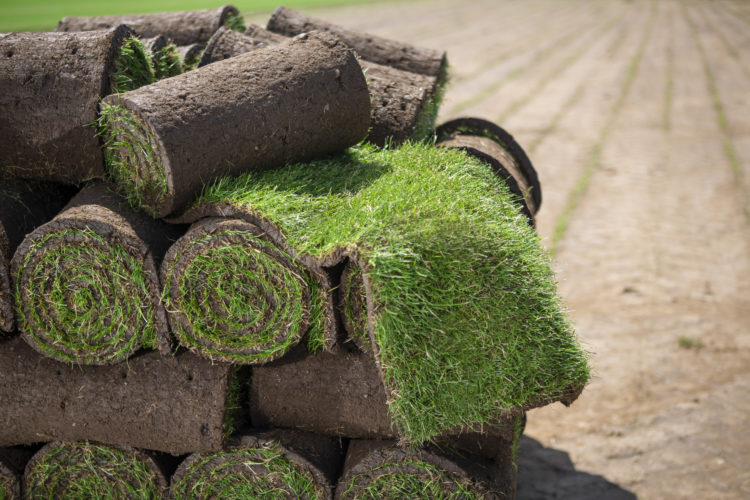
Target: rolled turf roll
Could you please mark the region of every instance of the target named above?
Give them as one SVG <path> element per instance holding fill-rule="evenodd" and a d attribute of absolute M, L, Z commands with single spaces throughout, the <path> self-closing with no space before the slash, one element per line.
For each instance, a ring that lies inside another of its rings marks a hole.
<path fill-rule="evenodd" d="M 242 220 L 227 218 L 206 218 L 197 223 L 169 249 L 162 265 L 161 275 L 164 286 L 164 296 L 173 333 L 182 345 L 204 356 L 240 363 L 264 363 L 282 356 L 306 334 L 311 323 L 322 321 L 321 290 L 311 274 L 256 226 Z"/>
<path fill-rule="evenodd" d="M 332 282 L 347 259 L 361 269 L 367 310 L 367 335 L 385 392 L 389 415 L 400 440 L 419 443 L 462 429 L 470 430 L 495 422 L 506 414 L 558 401 L 570 404 L 580 394 L 588 378 L 588 363 L 557 295 L 549 259 L 506 184 L 487 165 L 461 151 L 408 142 L 399 148 L 381 149 L 364 144 L 345 153 L 266 172 L 255 172 L 209 185 L 185 217 L 235 216 L 259 227 L 308 269 L 331 270 Z M 328 299 L 334 295 L 334 288 L 322 287 L 328 296 L 323 316 L 329 324 Z M 311 326 L 310 338 L 322 335 Z"/>
<path fill-rule="evenodd" d="M 10 273 L 10 259 L 23 238 L 36 227 L 50 220 L 68 201 L 74 193 L 74 189 L 53 184 L 14 180 L 0 179 L 0 331 L 13 332 L 15 328 Z"/>
<path fill-rule="evenodd" d="M 0 499 L 5 500 L 20 500 L 21 496 L 20 483 L 18 476 L 0 459 Z"/>
<path fill-rule="evenodd" d="M 497 175 L 504 179 L 511 191 L 522 199 L 524 211 L 532 222 L 541 205 L 542 197 L 541 186 L 536 172 L 530 160 L 523 149 L 507 131 L 495 124 L 484 119 L 464 117 L 448 121 L 439 126 L 436 131 L 437 145 L 449 148 L 458 148 L 490 165 Z"/>
<path fill-rule="evenodd" d="M 197 43 L 185 46 L 178 46 L 177 50 L 182 64 L 183 72 L 189 71 L 197 68 L 206 47 L 206 43 Z"/>
<path fill-rule="evenodd" d="M 382 146 L 388 141 L 395 145 L 403 143 L 407 139 L 423 139 L 434 130 L 434 121 L 443 95 L 443 83 L 436 78 L 405 71 L 371 62 L 359 60 L 365 73 L 371 98 L 371 114 L 370 129 L 367 139 L 371 143 Z M 268 45 L 276 45 L 288 39 L 255 25 L 249 25 L 244 37 L 228 30 L 217 32 L 205 52 L 200 65 L 207 64 Z M 213 42 L 214 48 L 210 47 Z"/>
<path fill-rule="evenodd" d="M 154 37 L 141 40 L 146 48 L 149 49 L 151 57 L 151 65 L 155 80 L 159 80 L 180 74 L 183 72 L 182 64 L 179 53 L 176 46 L 165 35 L 161 35 Z"/>
<path fill-rule="evenodd" d="M 94 124 L 100 99 L 113 92 L 130 90 L 154 80 L 147 52 L 132 30 L 123 25 L 110 30 L 84 33 L 12 33 L 0 38 L 0 107 L 0 177 L 7 178 L 13 177 L 76 184 L 104 175 L 100 143 Z"/>
<path fill-rule="evenodd" d="M 153 499 L 163 498 L 167 487 L 166 479 L 152 459 L 143 453 L 131 448 L 101 445 L 87 442 L 69 443 L 56 441 L 46 445 L 34 455 L 27 465 L 24 476 L 24 492 L 26 498 L 98 498 Z"/>
<path fill-rule="evenodd" d="M 89 439 L 104 443 L 125 445 L 178 455 L 200 451 L 219 451 L 235 427 L 241 425 L 245 411 L 241 403 L 245 392 L 246 373 L 225 363 L 212 362 L 185 351 L 169 357 L 152 351 L 132 358 L 126 363 L 115 366 L 67 366 L 40 355 L 18 337 L 4 342 L 0 351 L 0 402 L 0 446 L 9 446 L 55 440 L 75 441 Z"/>
<path fill-rule="evenodd" d="M 352 30 L 315 18 L 306 16 L 300 13 L 284 7 L 277 7 L 267 24 L 267 30 L 287 36 L 293 36 L 316 30 L 329 32 L 340 38 L 357 52 L 365 60 L 407 71 L 424 75 L 443 78 L 446 71 L 446 53 L 442 51 L 418 48 L 411 45 Z"/>
<path fill-rule="evenodd" d="M 264 50 L 250 52 L 119 96 L 109 96 L 103 101 L 100 121 L 105 139 L 105 154 L 110 175 L 128 199 L 158 218 L 183 209 L 200 192 L 204 184 L 223 175 L 236 175 L 245 171 L 278 167 L 288 162 L 304 160 L 341 150 L 360 141 L 366 134 L 369 121 L 369 95 L 364 77 L 352 51 L 331 35 L 319 33 Z"/>
<path fill-rule="evenodd" d="M 226 499 L 273 498 L 331 499 L 332 487 L 343 460 L 341 445 L 339 440 L 316 435 L 291 431 L 277 430 L 254 436 L 248 435 L 235 438 L 226 451 L 211 454 L 201 453 L 190 455 L 178 468 L 171 480 L 171 498 L 178 500 L 196 498 L 219 498 Z"/>
<path fill-rule="evenodd" d="M 41 353 L 61 361 L 85 364 L 109 364 L 121 362 L 141 348 L 159 349 L 168 353 L 170 345 L 157 268 L 157 262 L 180 233 L 180 227 L 155 220 L 132 209 L 103 182 L 95 182 L 87 185 L 54 219 L 31 232 L 17 248 L 11 263 L 17 322 L 22 338 Z"/>
<path fill-rule="evenodd" d="M 370 441 L 354 440 L 349 443 L 343 474 L 336 488 L 336 499 L 404 499 L 501 499 L 514 497 L 516 485 L 513 464 L 496 464 L 473 457 L 452 455 L 433 449 L 421 449 L 403 450 L 390 441 Z"/>
<path fill-rule="evenodd" d="M 137 32 L 139 36 L 146 38 L 164 35 L 173 40 L 176 45 L 187 45 L 200 42 L 207 42 L 213 33 L 220 27 L 226 24 L 244 29 L 238 10 L 234 6 L 226 5 L 218 8 L 201 10 L 108 16 L 82 17 L 69 16 L 62 19 L 58 24 L 55 31 L 60 32 L 75 32 L 107 29 L 120 25 L 126 25 Z"/>

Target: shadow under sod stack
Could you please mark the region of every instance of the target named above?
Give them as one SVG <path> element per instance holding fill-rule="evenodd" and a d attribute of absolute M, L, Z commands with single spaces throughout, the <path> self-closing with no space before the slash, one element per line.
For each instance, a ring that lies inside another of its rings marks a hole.
<path fill-rule="evenodd" d="M 191 498 L 513 498 L 516 485 L 516 455 L 527 410 L 554 402 L 573 403 L 588 380 L 588 363 L 559 302 L 549 261 L 533 229 L 542 191 L 531 162 L 510 134 L 490 121 L 463 117 L 434 128 L 446 78 L 446 54 L 353 31 L 280 7 L 266 27 L 244 26 L 234 6 L 203 11 L 61 20 L 57 33 L 28 35 L 28 40 L 110 40 L 108 59 L 98 56 L 100 86 L 77 98 L 88 114 L 65 122 L 43 98 L 39 109 L 58 120 L 51 127 L 97 146 L 86 167 L 72 175 L 50 142 L 0 142 L 12 160 L 0 164 L 0 179 L 18 179 L 0 189 L 0 326 L 8 332 L 0 346 L 0 496 Z M 28 134 L 38 122 L 11 122 L 13 134 Z M 49 180 L 29 158 L 46 157 Z M 194 64 L 176 60 L 192 44 Z M 43 81 L 47 70 L 30 64 L 29 71 Z M 75 188 L 38 184 L 39 180 L 73 183 Z M 60 88 L 31 90 L 53 96 L 69 83 Z"/>

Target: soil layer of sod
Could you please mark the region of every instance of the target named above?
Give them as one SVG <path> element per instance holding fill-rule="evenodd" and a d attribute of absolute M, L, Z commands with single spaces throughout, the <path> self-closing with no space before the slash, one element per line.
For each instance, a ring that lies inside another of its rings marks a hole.
<path fill-rule="evenodd" d="M 411 45 L 348 29 L 317 18 L 309 17 L 285 7 L 279 7 L 274 12 L 267 24 L 267 30 L 287 36 L 293 36 L 317 30 L 330 32 L 340 38 L 351 47 L 365 60 L 407 71 L 433 77 L 443 77 L 446 71 L 446 55 L 444 51 L 440 51 L 415 47 Z"/>
<path fill-rule="evenodd" d="M 301 265 L 296 262 L 256 226 L 243 220 L 224 218 L 206 218 L 196 223 L 170 249 L 164 259 L 161 272 L 165 299 L 172 331 L 180 344 L 206 357 L 240 363 L 257 364 L 267 362 L 282 356 L 302 339 L 312 323 L 316 324 L 315 332 L 321 332 L 322 311 L 324 298 L 317 280 Z"/>
<path fill-rule="evenodd" d="M 24 498 L 108 498 L 156 500 L 164 497 L 167 485 L 166 479 L 152 459 L 143 453 L 130 448 L 109 446 L 84 442 L 73 443 L 59 442 L 52 442 L 40 449 L 27 464 L 24 476 Z"/>
<path fill-rule="evenodd" d="M 297 498 L 313 500 L 326 500 L 332 498 L 333 485 L 343 462 L 343 457 L 340 440 L 317 435 L 292 431 L 276 430 L 261 434 L 236 437 L 226 451 L 215 453 L 197 453 L 189 456 L 178 468 L 172 478 L 171 495 L 175 500 L 185 500 L 193 498 Z"/>
<path fill-rule="evenodd" d="M 3 111 L 0 118 L 0 178 L 12 177 L 77 184 L 104 175 L 102 154 L 95 124 L 99 100 L 113 91 L 129 90 L 154 80 L 148 57 L 139 41 L 133 37 L 133 31 L 123 25 L 110 30 L 82 33 L 11 33 L 0 38 L 0 107 Z"/>
<path fill-rule="evenodd" d="M 10 263 L 12 255 L 27 233 L 53 218 L 67 202 L 74 193 L 74 189 L 47 183 L 0 179 L 0 331 L 13 332 L 15 328 L 14 313 L 12 302 Z"/>
<path fill-rule="evenodd" d="M 100 122 L 103 131 L 108 172 L 129 200 L 155 216 L 162 217 L 181 209 L 194 199 L 205 183 L 224 175 L 236 175 L 245 171 L 271 168 L 341 150 L 361 140 L 366 134 L 369 121 L 369 95 L 364 77 L 352 51 L 331 35 L 321 33 L 297 39 L 275 47 L 243 54 L 118 96 L 109 96 L 103 101 Z"/>
<path fill-rule="evenodd" d="M 366 294 L 368 336 L 386 392 L 389 414 L 401 439 L 418 443 L 454 431 L 491 423 L 510 413 L 556 401 L 572 402 L 588 380 L 588 362 L 561 307 L 548 257 L 513 194 L 486 164 L 459 151 L 408 143 L 399 149 L 382 150 L 366 145 L 335 156 L 268 172 L 249 173 L 235 179 L 225 179 L 207 188 L 182 221 L 214 216 L 241 218 L 261 228 L 286 253 L 319 275 L 338 267 L 348 258 L 361 268 Z M 323 287 L 328 293 L 325 314 L 334 308 L 333 289 Z"/>
<path fill-rule="evenodd" d="M 226 437 L 241 420 L 238 398 L 242 395 L 244 375 L 228 364 L 209 361 L 187 352 L 180 352 L 174 356 L 164 356 L 154 352 L 139 355 L 118 366 L 67 366 L 39 355 L 20 339 L 16 338 L 4 342 L 0 347 L 0 372 L 4 374 L 0 382 L 0 447 L 54 440 L 76 441 L 87 439 L 160 451 L 177 455 L 198 451 L 220 451 Z"/>
<path fill-rule="evenodd" d="M 349 444 L 343 473 L 336 488 L 337 499 L 472 499 L 509 499 L 514 497 L 516 486 L 516 471 L 513 463 L 495 463 L 466 455 L 450 455 L 433 448 L 404 450 L 396 446 L 395 442 L 353 440 Z"/>
<path fill-rule="evenodd" d="M 182 228 L 155 220 L 131 208 L 111 190 L 111 186 L 103 182 L 92 182 L 82 189 L 54 219 L 31 232 L 18 247 L 11 262 L 11 266 L 17 323 L 23 338 L 41 353 L 63 361 L 85 364 L 109 364 L 121 362 L 141 348 L 159 349 L 167 353 L 170 349 L 166 316 L 160 297 L 161 293 L 157 265 L 171 243 L 181 232 Z"/>
<path fill-rule="evenodd" d="M 418 74 L 366 61 L 360 60 L 367 82 L 370 94 L 371 108 L 370 130 L 367 138 L 368 142 L 382 146 L 389 140 L 394 144 L 400 144 L 409 139 L 422 139 L 433 130 L 435 117 L 442 95 L 442 82 L 438 84 L 437 78 Z M 284 36 L 266 30 L 256 25 L 250 25 L 243 36 L 231 30 L 225 29 L 219 30 L 210 41 L 201 61 L 201 66 L 269 45 L 276 45 L 287 40 Z"/>
<path fill-rule="evenodd" d="M 78 17 L 70 16 L 62 19 L 56 28 L 56 32 L 75 32 L 107 29 L 120 25 L 126 25 L 136 31 L 140 37 L 149 38 L 164 34 L 178 45 L 187 45 L 200 42 L 207 42 L 214 32 L 223 25 L 230 24 L 237 27 L 237 21 L 241 21 L 238 10 L 229 4 L 221 7 L 210 9 L 187 11 L 124 15 L 87 17 Z"/>

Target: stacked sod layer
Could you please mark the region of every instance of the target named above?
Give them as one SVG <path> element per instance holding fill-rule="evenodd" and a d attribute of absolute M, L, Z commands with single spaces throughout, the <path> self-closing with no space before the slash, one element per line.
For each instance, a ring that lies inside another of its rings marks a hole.
<path fill-rule="evenodd" d="M 210 216 L 232 216 L 256 224 L 292 257 L 320 273 L 349 259 L 362 269 L 367 309 L 367 334 L 386 390 L 389 415 L 403 440 L 419 443 L 458 429 L 491 424 L 504 414 L 557 401 L 570 402 L 578 396 L 588 378 L 588 364 L 557 297 L 549 259 L 507 187 L 488 166 L 462 152 L 409 143 L 396 151 L 362 147 L 334 157 L 219 182 L 205 191 L 185 220 Z"/>
<path fill-rule="evenodd" d="M 17 247 L 26 235 L 38 226 L 50 220 L 69 199 L 72 194 L 71 189 L 51 184 L 4 179 L 0 179 L 0 331 L 13 332 L 15 328 L 10 275 L 10 260 Z"/>
<path fill-rule="evenodd" d="M 172 478 L 170 496 L 176 500 L 196 498 L 297 498 L 326 500 L 332 498 L 332 484 L 341 461 L 341 449 L 337 440 L 320 436 L 288 431 L 273 431 L 257 436 L 244 436 L 236 438 L 236 443 L 220 453 L 200 453 L 191 455 L 180 465 Z"/>
<path fill-rule="evenodd" d="M 0 460 L 0 500 L 20 500 L 21 497 L 20 482 L 17 476 Z"/>
<path fill-rule="evenodd" d="M 237 219 L 207 218 L 196 224 L 172 246 L 165 257 L 162 272 L 165 299 L 173 332 L 181 344 L 205 356 L 241 363 L 263 363 L 281 357 L 306 334 L 311 323 L 316 324 L 315 332 L 323 331 L 318 325 L 322 318 L 322 301 L 320 287 L 312 275 L 280 248 L 255 225 Z M 321 342 L 316 338 L 309 343 Z"/>
<path fill-rule="evenodd" d="M 343 149 L 361 140 L 366 134 L 369 119 L 369 95 L 364 77 L 352 51 L 330 35 L 317 34 L 263 50 L 248 53 L 117 96 L 109 96 L 103 101 L 100 122 L 105 140 L 105 153 L 109 174 L 130 201 L 157 217 L 163 217 L 185 207 L 200 192 L 204 183 L 224 175 L 235 175 L 245 171 L 272 168 L 291 161 L 300 161 Z M 215 130 L 223 131 L 217 137 Z"/>
<path fill-rule="evenodd" d="M 11 264 L 18 326 L 25 340 L 42 353 L 62 361 L 90 364 L 107 364 L 121 362 L 141 348 L 169 350 L 169 344 L 165 314 L 160 299 L 160 288 L 154 255 L 161 257 L 178 229 L 135 212 L 113 194 L 110 186 L 101 181 L 86 186 L 60 214 L 28 235 L 16 250 Z"/>
<path fill-rule="evenodd" d="M 127 25 L 137 32 L 141 37 L 149 38 L 164 35 L 173 40 L 176 45 L 187 45 L 200 42 L 206 42 L 217 29 L 223 25 L 227 25 L 240 31 L 244 29 L 243 22 L 237 9 L 229 4 L 214 9 L 174 12 L 112 16 L 80 17 L 69 16 L 62 19 L 56 28 L 56 32 L 77 32 L 107 29 L 121 25 Z"/>
<path fill-rule="evenodd" d="M 0 135 L 0 177 L 32 179 L 77 184 L 104 175 L 102 154 L 96 128 L 91 126 L 96 119 L 99 100 L 112 92 L 122 92 L 153 81 L 148 54 L 129 28 L 120 26 L 111 30 L 85 33 L 12 33 L 0 38 L 0 50 L 4 55 L 0 60 L 0 107 L 3 111 L 3 131 Z"/>
<path fill-rule="evenodd" d="M 24 477 L 24 489 L 26 498 L 111 498 L 154 499 L 163 498 L 167 485 L 164 477 L 152 459 L 133 449 L 85 443 L 52 442 L 41 449 L 27 465 Z"/>

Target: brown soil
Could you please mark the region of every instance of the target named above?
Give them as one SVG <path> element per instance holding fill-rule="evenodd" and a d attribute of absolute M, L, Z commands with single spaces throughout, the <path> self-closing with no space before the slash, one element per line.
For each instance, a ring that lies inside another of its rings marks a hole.
<path fill-rule="evenodd" d="M 518 498 L 709 498 L 738 499 L 750 496 L 750 437 L 747 426 L 750 403 L 750 231 L 746 211 L 750 197 L 750 51 L 748 8 L 738 0 L 701 3 L 630 1 L 535 0 L 516 2 L 438 0 L 434 2 L 368 4 L 314 12 L 318 16 L 349 28 L 448 52 L 452 76 L 443 107 L 443 120 L 459 115 L 480 116 L 500 123 L 524 146 L 539 173 L 545 200 L 535 219 L 544 243 L 550 246 L 562 215 L 570 211 L 568 228 L 557 242 L 555 260 L 562 291 L 581 338 L 591 350 L 595 378 L 571 408 L 555 405 L 529 412 L 526 437 L 521 448 Z M 566 210 L 573 193 L 587 183 L 572 210 Z"/>
<path fill-rule="evenodd" d="M 70 16 L 62 19 L 56 28 L 57 32 L 65 32 L 86 31 L 107 29 L 122 25 L 126 25 L 133 29 L 141 37 L 148 38 L 163 35 L 171 39 L 178 45 L 188 45 L 201 42 L 207 42 L 214 32 L 225 23 L 228 15 L 237 15 L 238 11 L 235 7 L 228 5 L 212 9 L 177 12 L 171 12 L 114 16 L 78 17 Z"/>

